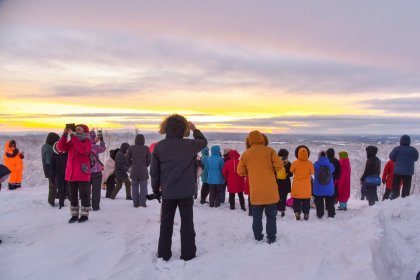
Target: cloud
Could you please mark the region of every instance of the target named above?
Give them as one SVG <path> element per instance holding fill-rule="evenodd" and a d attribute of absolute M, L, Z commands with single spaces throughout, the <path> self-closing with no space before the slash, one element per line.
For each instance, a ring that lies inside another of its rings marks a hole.
<path fill-rule="evenodd" d="M 361 102 L 360 104 L 372 109 L 385 111 L 386 112 L 404 114 L 411 113 L 420 114 L 420 97 L 407 97 L 405 98 L 399 98 L 377 99 L 372 99 Z"/>

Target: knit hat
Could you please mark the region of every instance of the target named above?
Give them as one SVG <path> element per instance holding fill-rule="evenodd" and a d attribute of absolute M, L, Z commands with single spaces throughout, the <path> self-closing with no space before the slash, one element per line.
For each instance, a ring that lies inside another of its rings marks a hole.
<path fill-rule="evenodd" d="M 342 151 L 340 152 L 339 153 L 339 158 L 342 159 L 348 159 L 348 153 L 346 151 Z"/>
<path fill-rule="evenodd" d="M 289 153 L 286 149 L 280 149 L 278 153 L 278 156 L 283 158 L 284 157 L 288 157 Z"/>
<path fill-rule="evenodd" d="M 84 133 L 89 133 L 89 129 L 88 126 L 87 126 L 83 124 L 79 124 L 75 126 L 77 127 L 81 127 L 83 129 Z"/>

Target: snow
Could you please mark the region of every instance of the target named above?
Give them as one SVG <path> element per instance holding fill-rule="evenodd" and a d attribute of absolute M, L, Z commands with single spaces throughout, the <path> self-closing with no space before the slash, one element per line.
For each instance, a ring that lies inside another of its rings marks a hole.
<path fill-rule="evenodd" d="M 68 224 L 69 214 L 68 200 L 64 209 L 60 209 L 47 206 L 47 186 L 17 190 L 0 192 L 0 238 L 4 241 L 0 246 L 0 279 L 139 279 L 264 279 L 268 278 L 295 279 L 414 279 L 420 268 L 420 209 L 419 196 L 382 202 L 373 207 L 367 207 L 367 201 L 350 200 L 348 212 L 338 212 L 335 219 L 324 218 L 318 221 L 312 208 L 310 221 L 296 221 L 291 209 L 287 209 L 285 218 L 277 217 L 278 233 L 278 243 L 270 244 L 254 241 L 251 227 L 252 218 L 239 209 L 233 211 L 225 204 L 218 209 L 211 209 L 206 205 L 195 204 L 194 210 L 197 239 L 197 258 L 189 262 L 180 261 L 179 214 L 176 218 L 172 248 L 174 257 L 168 262 L 157 260 L 156 254 L 159 231 L 159 204 L 155 201 L 148 203 L 149 208 L 133 208 L 131 202 L 125 200 L 123 190 L 117 200 L 102 199 L 100 212 L 91 212 L 89 221 L 84 224 Z"/>

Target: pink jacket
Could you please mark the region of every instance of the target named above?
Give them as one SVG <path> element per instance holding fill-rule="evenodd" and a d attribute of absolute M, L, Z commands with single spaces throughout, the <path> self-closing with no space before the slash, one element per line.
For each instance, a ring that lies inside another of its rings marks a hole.
<path fill-rule="evenodd" d="M 350 197 L 351 173 L 351 168 L 349 159 L 345 159 L 340 159 L 340 160 L 341 171 L 338 183 L 338 193 L 339 195 L 337 200 L 344 203 L 348 201 Z"/>
<path fill-rule="evenodd" d="M 66 168 L 65 180 L 70 182 L 83 181 L 90 181 L 91 177 L 90 166 L 90 162 L 91 142 L 87 136 L 85 141 L 81 142 L 75 135 L 71 136 L 71 140 L 67 143 L 67 136 L 65 133 L 59 140 L 57 148 L 62 151 L 68 152 L 68 159 L 67 163 Z"/>

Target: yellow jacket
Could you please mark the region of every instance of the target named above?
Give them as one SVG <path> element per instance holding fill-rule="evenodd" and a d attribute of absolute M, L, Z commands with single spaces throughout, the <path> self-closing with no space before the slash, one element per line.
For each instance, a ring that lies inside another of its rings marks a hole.
<path fill-rule="evenodd" d="M 292 163 L 290 171 L 294 174 L 292 188 L 292 197 L 299 199 L 306 199 L 311 198 L 312 194 L 312 189 L 311 176 L 315 173 L 313 163 L 309 159 L 309 153 L 310 153 L 308 148 L 304 146 L 301 146 L 296 149 L 297 159 Z"/>
<path fill-rule="evenodd" d="M 266 142 L 263 135 L 258 131 L 252 131 L 247 138 L 247 144 L 249 145 L 249 149 L 242 154 L 238 167 L 238 174 L 241 176 L 248 176 L 249 180 L 250 194 L 251 204 L 256 205 L 265 205 L 278 203 L 279 199 L 278 189 L 276 181 L 276 177 L 275 173 L 283 169 L 284 167 L 283 162 L 272 148 L 265 146 Z"/>

